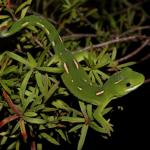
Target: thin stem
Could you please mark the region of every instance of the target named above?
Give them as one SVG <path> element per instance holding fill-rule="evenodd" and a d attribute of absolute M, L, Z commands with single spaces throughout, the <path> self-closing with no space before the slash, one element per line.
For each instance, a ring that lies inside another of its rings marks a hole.
<path fill-rule="evenodd" d="M 88 33 L 90 34 L 78 33 L 76 34 L 74 34 L 63 36 L 62 39 L 65 40 L 75 39 L 89 37 L 97 37 L 97 35 L 96 34 L 92 34 Z"/>
<path fill-rule="evenodd" d="M 136 31 L 136 32 L 139 31 L 143 30 L 150 29 L 150 26 L 137 26 L 139 27 L 135 27 L 121 34 L 123 35 L 120 36 L 124 36 L 128 34 Z"/>
<path fill-rule="evenodd" d="M 144 47 L 149 43 L 149 39 L 147 39 L 142 45 L 135 50 L 129 54 L 115 61 L 118 63 L 125 61 L 139 53 L 142 49 L 143 50 Z"/>
<path fill-rule="evenodd" d="M 130 36 L 126 37 L 118 38 L 111 40 L 98 44 L 92 45 L 93 46 L 88 46 L 82 49 L 81 51 L 86 51 L 92 48 L 93 49 L 105 47 L 111 44 L 113 44 L 123 42 L 131 41 L 132 39 L 132 41 L 138 39 L 139 38 L 140 39 L 144 39 L 147 37 L 143 35 L 139 36 L 133 35 L 135 36 Z"/>
<path fill-rule="evenodd" d="M 0 128 L 1 128 L 6 124 L 20 117 L 16 114 L 13 115 L 6 118 L 1 121 L 0 122 Z"/>
<path fill-rule="evenodd" d="M 20 130 L 21 130 L 22 137 L 24 141 L 25 143 L 26 141 L 28 136 L 27 133 L 25 126 L 25 123 L 23 119 L 21 118 L 19 121 Z"/>
<path fill-rule="evenodd" d="M 150 78 L 149 78 L 145 80 L 144 83 L 145 84 L 150 83 Z"/>
<path fill-rule="evenodd" d="M 7 93 L 7 92 L 3 90 L 2 96 L 3 94 L 4 99 L 7 103 L 10 108 L 19 116 L 23 115 L 22 114 L 21 112 L 14 103 L 13 103 L 11 99 Z"/>

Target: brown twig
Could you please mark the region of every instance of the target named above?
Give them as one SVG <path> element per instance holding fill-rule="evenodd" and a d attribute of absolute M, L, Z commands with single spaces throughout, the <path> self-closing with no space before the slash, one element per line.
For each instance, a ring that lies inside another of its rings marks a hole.
<path fill-rule="evenodd" d="M 63 36 L 62 37 L 63 40 L 78 39 L 79 38 L 92 37 L 97 37 L 97 35 L 96 34 L 92 34 L 88 33 L 90 34 L 79 33 L 78 34 L 74 34 Z"/>
<path fill-rule="evenodd" d="M 145 84 L 150 83 L 150 78 L 149 78 L 145 80 L 144 83 Z"/>
<path fill-rule="evenodd" d="M 130 58 L 134 56 L 140 52 L 149 42 L 149 39 L 147 39 L 142 45 L 135 50 L 129 54 L 115 61 L 118 63 L 125 61 Z"/>
<path fill-rule="evenodd" d="M 133 28 L 121 34 L 121 36 L 124 36 L 128 34 L 133 32 L 138 31 L 149 29 L 150 29 L 150 26 L 136 26 L 138 27 L 133 27 Z"/>
<path fill-rule="evenodd" d="M 16 114 L 13 115 L 6 118 L 1 121 L 0 122 L 0 128 L 1 128 L 8 123 L 19 118 L 20 117 Z"/>
<path fill-rule="evenodd" d="M 25 143 L 26 141 L 28 136 L 27 133 L 25 126 L 25 123 L 23 119 L 21 118 L 20 117 L 19 124 L 20 128 L 22 137 L 24 141 Z"/>
<path fill-rule="evenodd" d="M 81 51 L 85 51 L 91 49 L 92 48 L 93 49 L 105 47 L 111 44 L 113 44 L 123 42 L 131 41 L 135 40 L 139 38 L 140 39 L 146 39 L 146 36 L 142 35 L 141 36 L 135 35 L 133 36 L 131 36 L 119 38 L 113 39 L 99 44 L 91 45 L 93 46 L 88 46 L 82 49 Z"/>
<path fill-rule="evenodd" d="M 140 59 L 138 63 L 141 63 L 149 59 L 150 57 L 150 53 L 148 54 L 142 58 Z"/>
<path fill-rule="evenodd" d="M 13 103 L 11 99 L 7 93 L 7 92 L 3 90 L 2 96 L 3 94 L 4 99 L 7 103 L 10 108 L 19 116 L 23 115 L 22 114 L 21 112 L 14 103 Z"/>

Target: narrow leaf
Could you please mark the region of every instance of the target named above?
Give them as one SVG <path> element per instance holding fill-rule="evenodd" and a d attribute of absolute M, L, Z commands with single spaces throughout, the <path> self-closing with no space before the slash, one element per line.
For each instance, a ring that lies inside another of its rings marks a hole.
<path fill-rule="evenodd" d="M 44 97 L 46 97 L 47 91 L 46 92 L 45 88 L 43 84 L 43 80 L 42 82 L 43 78 L 41 73 L 37 71 L 35 74 L 36 80 L 36 81 L 41 92 Z"/>
<path fill-rule="evenodd" d="M 80 117 L 72 117 L 62 116 L 64 117 L 60 117 L 61 122 L 62 121 L 74 123 L 84 123 L 85 121 L 85 119 Z"/>
<path fill-rule="evenodd" d="M 83 126 L 83 124 L 79 124 L 71 128 L 68 132 L 70 133 L 71 132 L 75 132 Z"/>
<path fill-rule="evenodd" d="M 45 120 L 38 118 L 33 118 L 24 116 L 24 120 L 32 124 L 45 124 L 47 122 Z"/>
<path fill-rule="evenodd" d="M 95 122 L 91 122 L 90 125 L 91 128 L 98 132 L 103 133 L 107 133 L 105 129 L 101 127 L 97 124 Z"/>
<path fill-rule="evenodd" d="M 6 54 L 10 57 L 15 60 L 28 66 L 30 65 L 28 61 L 22 57 L 12 52 L 8 52 L 7 50 Z"/>
<path fill-rule="evenodd" d="M 60 129 L 56 129 L 56 132 L 58 132 L 62 139 L 65 141 L 67 140 L 65 135 L 63 131 Z"/>
<path fill-rule="evenodd" d="M 25 78 L 24 78 L 20 88 L 19 94 L 22 101 L 23 103 L 24 99 L 25 91 L 29 80 L 32 74 L 33 70 L 31 70 L 28 72 L 27 73 L 25 76 Z"/>
<path fill-rule="evenodd" d="M 28 60 L 31 68 L 35 68 L 37 65 L 36 61 L 29 52 L 27 52 Z"/>
<path fill-rule="evenodd" d="M 57 141 L 51 136 L 46 133 L 41 133 L 40 135 L 45 139 L 51 143 L 55 144 L 56 145 L 61 145 L 57 142 L 59 141 Z"/>
<path fill-rule="evenodd" d="M 77 150 L 82 150 L 82 148 L 84 144 L 87 133 L 88 129 L 89 126 L 84 124 L 81 130 L 81 133 L 80 138 L 78 144 Z"/>
<path fill-rule="evenodd" d="M 34 112 L 28 111 L 24 113 L 24 116 L 31 117 L 36 117 L 38 114 Z"/>

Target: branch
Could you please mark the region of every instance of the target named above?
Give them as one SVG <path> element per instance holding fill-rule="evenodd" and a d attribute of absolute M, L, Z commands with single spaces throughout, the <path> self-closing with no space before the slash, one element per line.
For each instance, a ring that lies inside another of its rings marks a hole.
<path fill-rule="evenodd" d="M 16 114 L 13 115 L 6 118 L 1 121 L 0 122 L 0 128 L 1 128 L 6 124 L 10 122 L 19 118 L 20 117 Z"/>
<path fill-rule="evenodd" d="M 150 78 L 149 78 L 145 80 L 144 83 L 145 84 L 150 83 Z"/>
<path fill-rule="evenodd" d="M 74 34 L 63 36 L 62 37 L 63 40 L 67 40 L 79 38 L 92 37 L 97 37 L 97 35 L 96 34 L 92 34 L 88 33 L 90 34 L 78 33 L 80 34 L 76 33 L 78 34 Z"/>
<path fill-rule="evenodd" d="M 142 45 L 132 52 L 124 57 L 121 58 L 115 61 L 118 63 L 122 62 L 134 56 L 140 52 L 149 42 L 149 39 L 147 39 Z"/>
<path fill-rule="evenodd" d="M 7 103 L 10 108 L 19 116 L 23 115 L 22 114 L 21 112 L 14 103 L 13 103 L 11 99 L 7 93 L 7 92 L 3 90 L 2 96 L 3 94 L 4 99 Z"/>
<path fill-rule="evenodd" d="M 101 48 L 107 46 L 111 44 L 124 42 L 131 41 L 138 39 L 146 39 L 146 36 L 143 35 L 139 36 L 133 35 L 135 36 L 130 36 L 126 37 L 118 38 L 111 40 L 98 44 L 92 45 L 93 46 L 88 46 L 82 49 L 82 51 L 84 51 L 88 50 L 92 48 L 92 49 Z"/>
<path fill-rule="evenodd" d="M 145 29 L 150 29 L 150 26 L 136 26 L 138 27 L 133 27 L 133 28 L 121 34 L 121 36 L 124 36 L 128 34 L 136 31 L 137 32 L 138 31 L 147 30 Z"/>

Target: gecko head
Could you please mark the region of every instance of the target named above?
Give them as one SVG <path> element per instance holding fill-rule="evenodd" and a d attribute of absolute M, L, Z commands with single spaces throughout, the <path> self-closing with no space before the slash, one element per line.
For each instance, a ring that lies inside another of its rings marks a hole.
<path fill-rule="evenodd" d="M 142 74 L 132 70 L 131 68 L 125 68 L 111 76 L 106 83 L 107 87 L 109 85 L 107 84 L 112 85 L 112 93 L 114 97 L 115 99 L 115 97 L 119 97 L 123 96 L 136 89 L 144 83 L 144 79 L 145 79 L 143 75 Z"/>

